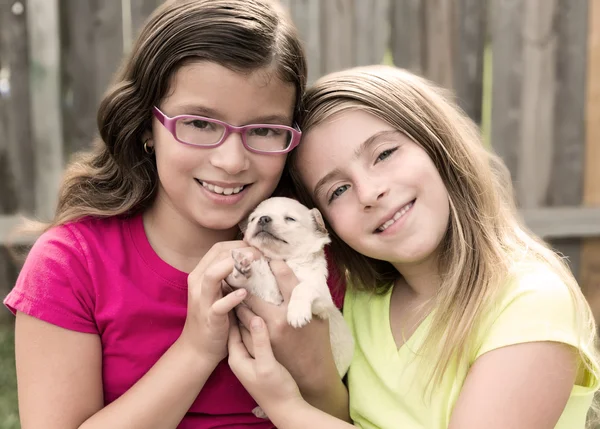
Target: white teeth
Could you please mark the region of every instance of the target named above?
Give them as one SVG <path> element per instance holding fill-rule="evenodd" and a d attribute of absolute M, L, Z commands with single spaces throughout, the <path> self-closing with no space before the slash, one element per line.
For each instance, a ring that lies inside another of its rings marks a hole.
<path fill-rule="evenodd" d="M 202 186 L 210 191 L 218 194 L 229 195 L 236 194 L 240 192 L 244 189 L 244 186 L 237 187 L 233 188 L 224 188 L 205 182 L 201 182 Z"/>
<path fill-rule="evenodd" d="M 379 232 L 383 232 L 393 224 L 399 219 L 413 206 L 413 202 L 410 202 L 410 203 L 401 208 L 400 210 L 393 215 L 392 219 L 391 219 L 387 221 L 376 230 Z"/>

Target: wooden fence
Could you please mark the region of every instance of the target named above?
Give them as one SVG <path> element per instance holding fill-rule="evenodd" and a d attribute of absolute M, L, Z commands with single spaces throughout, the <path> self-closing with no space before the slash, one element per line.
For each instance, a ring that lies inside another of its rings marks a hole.
<path fill-rule="evenodd" d="M 356 65 L 386 62 L 408 68 L 454 90 L 461 105 L 483 128 L 494 149 L 501 154 L 512 172 L 522 213 L 528 225 L 570 258 L 571 265 L 593 305 L 600 309 L 600 249 L 600 0 L 284 0 L 303 38 L 309 58 L 309 82 L 328 72 Z M 51 216 L 56 202 L 56 192 L 66 157 L 75 150 L 87 148 L 95 132 L 95 113 L 101 96 L 137 30 L 160 0 L 0 0 L 0 244 L 4 243 L 20 212 L 44 218 Z M 10 288 L 18 269 L 0 250 L 0 296 Z"/>

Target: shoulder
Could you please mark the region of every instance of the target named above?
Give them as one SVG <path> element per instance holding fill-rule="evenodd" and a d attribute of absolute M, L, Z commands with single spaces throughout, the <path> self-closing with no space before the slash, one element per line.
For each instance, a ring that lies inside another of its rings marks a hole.
<path fill-rule="evenodd" d="M 26 262 L 31 261 L 39 262 L 40 258 L 64 258 L 70 256 L 74 258 L 85 258 L 89 253 L 90 249 L 96 247 L 105 248 L 106 243 L 119 236 L 123 236 L 126 231 L 126 225 L 132 221 L 115 217 L 105 218 L 95 218 L 87 217 L 76 221 L 53 227 L 45 232 L 36 240 L 28 254 Z"/>
<path fill-rule="evenodd" d="M 525 311 L 535 308 L 544 308 L 546 313 L 557 311 L 566 312 L 572 315 L 576 305 L 573 291 L 569 287 L 565 280 L 559 274 L 549 267 L 541 263 L 517 265 L 507 278 L 498 294 L 498 301 L 494 306 L 496 315 L 511 309 L 519 309 Z"/>
<path fill-rule="evenodd" d="M 4 301 L 5 305 L 14 313 L 18 311 L 64 328 L 91 333 L 97 332 L 94 316 L 98 294 L 97 286 L 107 282 L 99 282 L 97 274 L 106 253 L 112 251 L 104 245 L 115 233 L 118 223 L 116 219 L 86 219 L 54 227 L 42 234 L 36 241 L 29 252 L 17 279 L 16 284 Z"/>
<path fill-rule="evenodd" d="M 482 317 L 477 333 L 479 346 L 477 356 L 496 348 L 514 344 L 538 341 L 554 341 L 568 344 L 578 348 L 581 340 L 587 336 L 585 321 L 581 319 L 580 305 L 585 305 L 583 298 L 576 295 L 581 292 L 573 290 L 559 274 L 549 267 L 541 264 L 525 264 L 515 267 L 499 290 L 494 302 L 489 305 L 488 310 Z"/>

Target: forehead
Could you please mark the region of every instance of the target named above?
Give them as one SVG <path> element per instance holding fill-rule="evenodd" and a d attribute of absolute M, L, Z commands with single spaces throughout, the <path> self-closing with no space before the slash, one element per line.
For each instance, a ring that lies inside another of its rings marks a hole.
<path fill-rule="evenodd" d="M 330 171 L 337 168 L 342 169 L 352 161 L 355 153 L 365 141 L 374 135 L 383 131 L 392 131 L 393 127 L 386 122 L 371 114 L 361 110 L 347 110 L 333 115 L 323 122 L 303 134 L 302 142 L 297 149 L 297 167 L 300 173 L 302 180 L 311 192 L 318 180 Z"/>
<path fill-rule="evenodd" d="M 237 72 L 218 64 L 207 61 L 200 61 L 184 65 L 175 72 L 171 79 L 169 93 L 162 103 L 163 108 L 168 109 L 170 115 L 201 113 L 202 108 L 210 110 L 218 115 L 217 119 L 234 122 L 244 121 L 250 118 L 257 117 L 283 116 L 292 119 L 295 100 L 295 86 L 280 79 L 275 71 L 270 69 L 260 69 L 247 73 Z M 199 112 L 193 110 L 198 108 Z"/>

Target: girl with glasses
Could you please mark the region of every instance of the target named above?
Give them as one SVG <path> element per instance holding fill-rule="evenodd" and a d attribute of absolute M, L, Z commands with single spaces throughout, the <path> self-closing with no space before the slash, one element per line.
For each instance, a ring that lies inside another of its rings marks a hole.
<path fill-rule="evenodd" d="M 238 224 L 260 202 L 276 192 L 288 153 L 297 145 L 301 134 L 296 123 L 306 79 L 305 57 L 294 27 L 275 2 L 267 0 L 172 0 L 159 7 L 148 20 L 100 106 L 97 118 L 100 137 L 89 152 L 79 154 L 66 169 L 56 214 L 30 252 L 14 289 L 4 302 L 16 315 L 16 358 L 20 415 L 23 429 L 128 428 L 273 428 L 271 423 L 252 414 L 256 404 L 231 371 L 225 359 L 231 310 L 245 298 L 245 291 L 224 295 L 221 282 L 232 270 L 231 250 L 246 246 L 238 238 Z M 273 341 L 280 346 L 279 357 L 295 375 L 307 399 L 315 406 L 347 419 L 347 394 L 333 363 L 326 324 L 317 322 L 299 331 L 275 320 L 280 328 Z M 287 265 L 272 264 L 283 292 L 298 284 Z"/>

